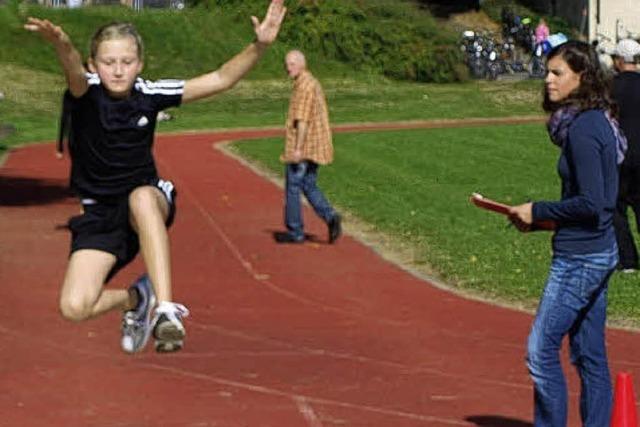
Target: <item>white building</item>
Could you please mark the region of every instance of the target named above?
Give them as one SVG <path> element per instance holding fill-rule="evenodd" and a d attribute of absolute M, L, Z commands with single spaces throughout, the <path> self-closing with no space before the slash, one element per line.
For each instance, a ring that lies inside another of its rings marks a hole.
<path fill-rule="evenodd" d="M 640 0 L 527 0 L 534 8 L 545 14 L 558 16 L 564 19 L 580 31 L 583 37 L 589 41 L 597 40 L 601 43 L 614 45 L 619 39 L 629 37 L 640 38 Z"/>
<path fill-rule="evenodd" d="M 632 38 L 636 39 L 640 38 L 640 0 L 589 0 L 588 17 L 588 37 L 590 41 L 599 40 L 604 46 L 614 45 L 619 40 L 625 38 Z"/>

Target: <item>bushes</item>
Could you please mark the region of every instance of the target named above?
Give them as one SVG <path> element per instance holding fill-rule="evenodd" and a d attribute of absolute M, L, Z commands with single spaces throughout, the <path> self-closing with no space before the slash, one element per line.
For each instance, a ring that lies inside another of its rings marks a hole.
<path fill-rule="evenodd" d="M 357 70 L 383 74 L 394 79 L 427 82 L 450 82 L 464 80 L 465 72 L 458 66 L 461 62 L 460 53 L 456 46 L 456 35 L 446 28 L 439 25 L 429 13 L 418 8 L 413 2 L 401 0 L 296 0 L 287 2 L 289 10 L 279 39 L 286 45 L 345 63 Z M 241 16 L 261 13 L 265 2 L 261 0 L 206 0 L 208 8 L 231 10 Z"/>
<path fill-rule="evenodd" d="M 497 22 L 501 22 L 501 12 L 503 7 L 510 7 L 518 16 L 531 18 L 534 28 L 538 21 L 542 15 L 525 6 L 529 2 L 525 0 L 518 2 L 511 0 L 484 0 L 482 4 L 482 8 L 488 16 Z M 549 26 L 551 33 L 561 32 L 570 37 L 577 37 L 577 29 L 571 27 L 566 21 L 559 17 L 553 16 L 544 16 Z"/>
<path fill-rule="evenodd" d="M 424 82 L 453 82 L 465 79 L 465 70 L 459 65 L 463 62 L 457 46 L 457 34 L 440 24 L 426 11 L 409 0 L 287 0 L 288 11 L 278 44 L 252 74 L 259 77 L 281 72 L 281 59 L 285 49 L 297 48 L 306 52 L 314 64 L 314 70 L 324 73 L 359 72 L 384 75 L 394 79 Z M 237 52 L 251 37 L 251 28 L 247 18 L 253 14 L 262 18 L 268 0 L 187 0 L 192 7 L 182 12 L 153 10 L 135 13 L 128 9 L 116 7 L 94 7 L 75 10 L 45 9 L 27 6 L 40 16 L 50 17 L 56 22 L 62 24 L 76 43 L 85 43 L 99 23 L 115 19 L 125 19 L 135 22 L 147 42 L 149 58 L 148 75 L 165 75 L 185 69 L 195 73 L 210 69 Z M 21 58 L 19 62 L 47 71 L 59 71 L 58 65 L 48 46 L 25 34 L 17 20 L 18 11 L 2 7 L 0 13 L 3 35 L 0 39 L 0 58 Z M 27 42 L 31 55 L 27 55 L 22 49 Z M 83 52 L 85 45 L 77 44 Z"/>
<path fill-rule="evenodd" d="M 460 61 L 458 51 L 455 47 L 455 36 L 439 26 L 429 14 L 408 3 L 396 1 L 376 1 L 360 2 L 337 0 L 324 0 L 320 2 L 303 1 L 291 7 L 287 23 L 283 29 L 283 41 L 299 46 L 303 49 L 320 51 L 324 55 L 352 65 L 357 69 L 378 72 L 395 79 L 428 82 L 449 82 L 463 79 L 454 66 Z"/>

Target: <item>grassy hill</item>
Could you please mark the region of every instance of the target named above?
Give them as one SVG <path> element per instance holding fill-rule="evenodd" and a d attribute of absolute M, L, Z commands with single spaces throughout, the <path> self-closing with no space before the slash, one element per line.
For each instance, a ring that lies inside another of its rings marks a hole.
<path fill-rule="evenodd" d="M 327 0 L 320 2 L 290 0 L 288 13 L 278 43 L 252 74 L 252 78 L 264 78 L 280 71 L 282 56 L 286 50 L 295 47 L 307 51 L 316 71 L 321 75 L 340 76 L 354 71 L 386 75 L 398 79 L 442 82 L 459 80 L 461 76 L 456 69 L 459 57 L 455 44 L 457 35 L 410 1 L 375 0 L 364 3 L 356 0 Z M 0 6 L 0 63 L 8 62 L 35 70 L 57 72 L 57 65 L 47 46 L 21 29 L 26 16 L 35 15 L 49 19 L 63 26 L 81 51 L 86 54 L 90 37 L 98 26 L 114 20 L 131 21 L 137 26 L 145 41 L 147 53 L 147 73 L 152 78 L 161 75 L 182 75 L 186 72 L 195 74 L 215 68 L 253 39 L 249 17 L 254 14 L 262 17 L 267 2 L 262 0 L 220 1 L 211 0 L 210 4 L 184 10 L 145 9 L 141 14 L 124 7 L 90 7 L 79 9 L 47 9 L 13 2 L 6 6 Z"/>
<path fill-rule="evenodd" d="M 285 52 L 292 48 L 302 48 L 307 55 L 311 69 L 326 83 L 331 108 L 341 113 L 335 121 L 392 119 L 403 120 L 442 116 L 432 103 L 431 94 L 440 90 L 401 82 L 446 82 L 464 79 L 464 68 L 457 57 L 457 33 L 409 0 L 325 0 L 318 2 L 307 0 L 287 0 L 289 11 L 279 39 L 239 88 L 220 97 L 180 109 L 186 117 L 163 127 L 173 130 L 191 128 L 278 125 L 283 123 L 289 88 L 282 64 Z M 8 139 L 0 140 L 0 147 L 26 141 L 50 140 L 55 137 L 61 96 L 65 83 L 53 50 L 36 35 L 28 33 L 21 27 L 29 15 L 47 18 L 63 26 L 79 50 L 86 56 L 90 37 L 98 26 L 114 20 L 134 21 L 145 40 L 145 76 L 152 79 L 162 77 L 187 78 L 216 68 L 254 39 L 249 16 L 264 14 L 265 0 L 214 0 L 183 11 L 155 9 L 146 9 L 140 13 L 118 6 L 100 6 L 77 9 L 51 9 L 11 0 L 0 8 L 0 90 L 6 98 L 0 102 L 0 124 L 9 122 L 17 126 L 18 132 Z M 478 90 L 478 82 L 450 92 L 455 94 L 438 105 L 452 115 L 468 114 L 469 107 L 462 100 L 479 95 L 479 105 L 486 105 L 478 114 L 521 114 L 531 110 L 531 85 L 515 89 L 513 100 L 492 108 L 490 91 Z"/>

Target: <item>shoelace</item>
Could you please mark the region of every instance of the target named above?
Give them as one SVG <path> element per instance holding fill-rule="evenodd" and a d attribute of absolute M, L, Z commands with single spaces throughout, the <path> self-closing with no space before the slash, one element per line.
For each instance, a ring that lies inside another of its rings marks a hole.
<path fill-rule="evenodd" d="M 177 315 L 181 317 L 188 317 L 190 313 L 188 309 L 184 305 L 176 303 L 170 302 L 162 302 L 155 310 L 157 314 L 163 313 L 168 315 L 172 314 Z"/>
<path fill-rule="evenodd" d="M 139 319 L 138 318 L 134 312 L 130 311 L 129 311 L 124 314 L 123 319 L 123 328 L 130 329 L 133 327 L 138 327 L 140 323 Z"/>

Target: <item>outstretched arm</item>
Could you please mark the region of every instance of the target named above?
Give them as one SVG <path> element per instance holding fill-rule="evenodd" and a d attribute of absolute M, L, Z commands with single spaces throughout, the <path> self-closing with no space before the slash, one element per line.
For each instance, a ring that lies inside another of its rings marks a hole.
<path fill-rule="evenodd" d="M 26 30 L 38 33 L 48 42 L 52 44 L 56 51 L 59 60 L 63 68 L 70 92 L 76 97 L 80 97 L 87 91 L 88 85 L 85 76 L 86 71 L 83 65 L 82 58 L 71 42 L 67 34 L 63 31 L 61 27 L 53 24 L 49 21 L 30 17 L 24 27 Z"/>
<path fill-rule="evenodd" d="M 247 47 L 217 70 L 186 81 L 182 101 L 184 103 L 192 101 L 222 92 L 231 88 L 249 71 L 254 67 L 269 45 L 275 41 L 285 14 L 284 0 L 272 0 L 265 17 L 261 23 L 256 16 L 251 16 L 256 36 L 256 41 Z"/>

